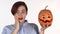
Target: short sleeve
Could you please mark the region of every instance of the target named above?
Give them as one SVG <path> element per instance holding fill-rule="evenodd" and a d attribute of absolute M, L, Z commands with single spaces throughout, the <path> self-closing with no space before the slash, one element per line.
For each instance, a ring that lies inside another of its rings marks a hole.
<path fill-rule="evenodd" d="M 36 29 L 37 34 L 40 34 L 38 27 L 35 23 L 34 26 L 35 31 Z"/>
<path fill-rule="evenodd" d="M 6 25 L 3 29 L 2 34 L 11 34 L 11 32 L 7 26 Z"/>
<path fill-rule="evenodd" d="M 4 27 L 2 33 L 3 34 L 7 34 L 6 29 L 6 27 Z"/>
<path fill-rule="evenodd" d="M 37 33 L 38 34 L 40 34 L 39 30 L 37 25 L 32 23 L 29 23 L 35 30 Z"/>

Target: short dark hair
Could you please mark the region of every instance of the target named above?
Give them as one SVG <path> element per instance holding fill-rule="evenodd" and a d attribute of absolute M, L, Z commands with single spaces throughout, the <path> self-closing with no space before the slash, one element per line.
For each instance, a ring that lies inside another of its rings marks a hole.
<path fill-rule="evenodd" d="M 26 9 L 26 14 L 28 10 L 26 3 L 25 5 L 25 2 L 21 1 L 16 2 L 12 7 L 11 12 L 13 15 L 16 13 L 19 6 L 24 6 Z"/>

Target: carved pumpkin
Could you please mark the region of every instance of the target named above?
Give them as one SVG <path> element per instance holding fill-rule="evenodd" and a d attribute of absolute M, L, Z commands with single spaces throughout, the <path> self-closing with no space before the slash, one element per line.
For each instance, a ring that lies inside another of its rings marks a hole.
<path fill-rule="evenodd" d="M 45 9 L 40 11 L 38 16 L 38 20 L 41 26 L 43 27 L 47 27 L 51 26 L 53 18 L 51 11 L 45 8 Z"/>

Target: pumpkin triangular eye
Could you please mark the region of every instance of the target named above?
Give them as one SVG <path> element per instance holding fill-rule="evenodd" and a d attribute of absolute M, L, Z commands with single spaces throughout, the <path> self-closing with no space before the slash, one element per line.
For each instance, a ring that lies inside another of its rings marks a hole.
<path fill-rule="evenodd" d="M 45 18 L 43 15 L 43 20 Z"/>
<path fill-rule="evenodd" d="M 50 18 L 50 16 L 47 17 Z"/>

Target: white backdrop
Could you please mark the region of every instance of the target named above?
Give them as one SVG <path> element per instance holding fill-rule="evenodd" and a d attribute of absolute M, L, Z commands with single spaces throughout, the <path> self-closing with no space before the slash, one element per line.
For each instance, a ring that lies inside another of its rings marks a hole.
<path fill-rule="evenodd" d="M 48 9 L 50 9 L 52 11 L 53 17 L 53 21 L 51 27 L 50 27 L 45 30 L 45 34 L 60 34 L 60 0 L 0 0 L 0 34 L 2 34 L 2 31 L 5 26 L 8 25 L 14 24 L 14 18 L 12 14 L 11 15 L 11 11 L 10 11 L 13 4 L 18 1 L 23 1 L 27 4 L 28 8 L 28 13 L 26 19 L 27 19 L 29 23 L 34 23 L 38 25 L 40 31 L 41 26 L 39 25 L 38 18 L 38 14 L 40 10 L 44 9 L 47 4 L 48 6 L 47 10 Z"/>

